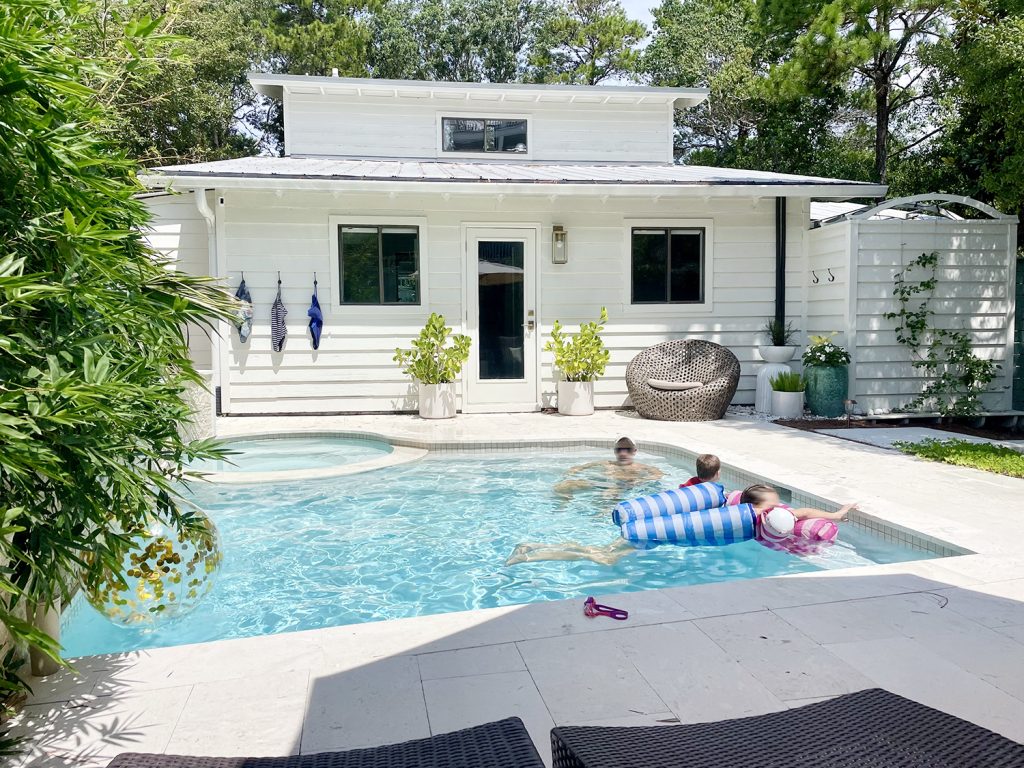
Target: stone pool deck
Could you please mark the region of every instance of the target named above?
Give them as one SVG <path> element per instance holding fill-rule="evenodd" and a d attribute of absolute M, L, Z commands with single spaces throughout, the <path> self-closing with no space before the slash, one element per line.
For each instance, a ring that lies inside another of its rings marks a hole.
<path fill-rule="evenodd" d="M 522 717 L 543 755 L 549 756 L 548 731 L 555 723 L 646 724 L 705 721 L 767 712 L 878 685 L 1024 742 L 1024 481 L 913 459 L 884 449 L 752 421 L 681 424 L 644 421 L 629 413 L 600 412 L 592 417 L 574 419 L 548 415 L 460 415 L 454 422 L 432 423 L 405 416 L 239 418 L 219 421 L 221 435 L 330 430 L 365 431 L 409 441 L 529 442 L 544 439 L 608 440 L 623 436 L 719 454 L 725 462 L 825 499 L 859 501 L 870 517 L 975 554 L 897 564 L 625 594 L 604 601 L 631 611 L 627 622 L 583 618 L 579 600 L 535 604 L 80 659 L 77 676 L 67 672 L 31 682 L 35 692 L 16 727 L 33 739 L 24 766 L 101 766 L 120 751 L 145 751 L 216 755 L 282 755 L 368 746 L 420 737 L 511 715 Z"/>

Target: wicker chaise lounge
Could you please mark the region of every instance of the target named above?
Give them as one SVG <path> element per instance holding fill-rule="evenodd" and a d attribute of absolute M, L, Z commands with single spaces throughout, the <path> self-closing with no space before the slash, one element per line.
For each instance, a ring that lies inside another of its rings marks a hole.
<path fill-rule="evenodd" d="M 645 727 L 558 727 L 551 731 L 554 768 L 1024 768 L 1024 746 L 971 723 L 881 689 L 870 689 L 814 704 L 759 716 L 703 724 Z"/>
<path fill-rule="evenodd" d="M 159 754 L 127 753 L 118 755 L 107 768 L 546 768 L 521 720 L 515 717 L 458 731 L 386 746 L 340 752 L 278 757 L 197 757 Z"/>
<path fill-rule="evenodd" d="M 627 368 L 626 383 L 633 406 L 643 418 L 674 421 L 702 421 L 722 419 L 735 393 L 740 378 L 740 365 L 735 355 L 724 347 L 704 340 L 687 339 L 664 342 L 648 348 L 636 355 Z"/>

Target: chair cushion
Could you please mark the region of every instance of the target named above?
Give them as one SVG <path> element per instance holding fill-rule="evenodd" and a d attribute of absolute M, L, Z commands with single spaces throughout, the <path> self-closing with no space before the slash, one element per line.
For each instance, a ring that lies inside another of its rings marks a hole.
<path fill-rule="evenodd" d="M 646 383 L 652 388 L 665 391 L 685 391 L 701 388 L 704 384 L 700 382 L 685 381 L 685 382 L 662 380 L 661 379 L 649 378 Z"/>

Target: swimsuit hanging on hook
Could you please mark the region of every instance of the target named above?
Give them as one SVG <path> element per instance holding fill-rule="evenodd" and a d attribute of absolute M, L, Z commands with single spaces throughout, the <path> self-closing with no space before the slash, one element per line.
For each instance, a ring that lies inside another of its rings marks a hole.
<path fill-rule="evenodd" d="M 277 353 L 283 351 L 285 340 L 287 336 L 287 328 L 285 319 L 287 315 L 287 309 L 284 304 L 282 299 L 282 295 L 280 271 L 278 271 L 278 286 L 277 295 L 271 307 L 271 347 L 273 352 Z"/>
<path fill-rule="evenodd" d="M 309 318 L 308 324 L 313 348 L 315 350 L 319 349 L 323 324 L 323 313 L 318 298 L 318 283 L 316 274 L 314 271 L 313 280 L 313 293 L 310 308 L 306 311 Z"/>

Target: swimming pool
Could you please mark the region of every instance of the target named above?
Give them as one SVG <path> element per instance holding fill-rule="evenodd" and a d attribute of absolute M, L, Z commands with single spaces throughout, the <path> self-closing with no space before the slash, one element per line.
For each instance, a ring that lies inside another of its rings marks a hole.
<path fill-rule="evenodd" d="M 839 544 L 814 557 L 801 558 L 768 549 L 753 541 L 724 547 L 691 548 L 663 546 L 633 554 L 608 567 L 586 562 L 540 562 L 506 566 L 505 560 L 516 545 L 525 541 L 606 544 L 619 534 L 610 521 L 612 500 L 655 490 L 651 485 L 628 489 L 611 484 L 561 500 L 552 490 L 570 466 L 608 458 L 607 450 L 539 450 L 500 453 L 460 452 L 431 453 L 417 462 L 361 474 L 314 481 L 226 486 L 204 484 L 194 490 L 195 501 L 214 519 L 222 535 L 224 561 L 213 591 L 193 613 L 169 625 L 149 631 L 113 626 L 77 596 L 63 617 L 62 640 L 69 657 L 302 630 L 387 619 L 638 590 L 935 557 L 930 553 L 901 546 L 850 525 L 843 526 Z M 685 459 L 643 453 L 642 460 L 666 472 L 659 488 L 690 476 L 693 465 Z M 730 488 L 742 483 L 724 472 L 723 481 Z"/>

